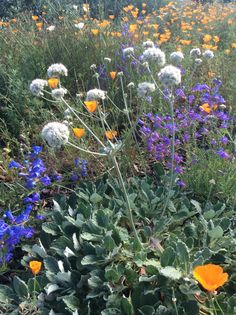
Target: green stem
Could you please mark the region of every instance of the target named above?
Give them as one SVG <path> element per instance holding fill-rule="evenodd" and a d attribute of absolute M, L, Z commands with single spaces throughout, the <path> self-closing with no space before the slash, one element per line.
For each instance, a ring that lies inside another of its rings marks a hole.
<path fill-rule="evenodd" d="M 133 232 L 136 240 L 138 244 L 142 247 L 142 244 L 140 240 L 137 232 L 135 226 L 132 211 L 129 199 L 124 182 L 120 169 L 115 156 L 111 156 L 113 162 L 119 178 L 126 201 L 128 210 L 128 217 L 130 221 Z"/>
<path fill-rule="evenodd" d="M 222 315 L 224 315 L 225 314 L 222 309 L 218 302 L 217 298 L 215 296 L 215 300 L 216 304 L 220 311 Z"/>

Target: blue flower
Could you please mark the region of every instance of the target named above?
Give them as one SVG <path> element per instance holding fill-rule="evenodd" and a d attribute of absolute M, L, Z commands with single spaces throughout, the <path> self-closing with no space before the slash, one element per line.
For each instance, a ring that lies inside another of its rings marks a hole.
<path fill-rule="evenodd" d="M 8 164 L 8 169 L 14 168 L 18 169 L 22 169 L 23 167 L 21 164 L 13 160 Z"/>

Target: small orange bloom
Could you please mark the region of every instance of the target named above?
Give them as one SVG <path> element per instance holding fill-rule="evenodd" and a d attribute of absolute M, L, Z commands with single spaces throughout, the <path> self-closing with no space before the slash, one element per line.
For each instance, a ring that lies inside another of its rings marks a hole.
<path fill-rule="evenodd" d="M 115 71 L 113 71 L 109 73 L 112 80 L 114 80 L 116 78 L 117 74 L 117 72 Z"/>
<path fill-rule="evenodd" d="M 48 85 L 49 85 L 51 89 L 53 89 L 57 88 L 59 81 L 59 79 L 57 78 L 51 77 L 53 78 L 48 79 Z"/>
<path fill-rule="evenodd" d="M 97 29 L 91 29 L 91 33 L 95 36 L 96 36 L 101 32 Z"/>
<path fill-rule="evenodd" d="M 196 280 L 201 284 L 203 288 L 210 292 L 214 291 L 221 286 L 225 284 L 228 280 L 228 275 L 227 273 L 223 273 L 223 269 L 221 266 L 212 264 L 206 264 L 208 265 L 198 266 L 193 270 L 193 275 Z"/>
<path fill-rule="evenodd" d="M 85 133 L 85 129 L 83 128 L 73 128 L 73 130 L 75 137 L 80 138 L 82 138 L 83 137 Z"/>
<path fill-rule="evenodd" d="M 113 130 L 109 131 L 107 131 L 105 132 L 106 138 L 110 140 L 114 139 L 117 135 L 118 134 L 117 131 Z"/>
<path fill-rule="evenodd" d="M 98 101 L 85 101 L 84 103 L 88 111 L 88 112 L 92 113 L 96 111 L 98 103 L 96 102 Z"/>
<path fill-rule="evenodd" d="M 203 41 L 206 43 L 208 43 L 210 40 L 211 42 L 212 36 L 208 34 L 206 34 L 205 36 L 204 34 Z"/>
<path fill-rule="evenodd" d="M 32 16 L 32 20 L 36 21 L 40 18 L 38 16 L 34 15 Z"/>
<path fill-rule="evenodd" d="M 37 22 L 36 25 L 37 29 L 40 30 L 41 30 L 43 26 L 43 22 Z"/>
<path fill-rule="evenodd" d="M 29 269 L 30 268 L 32 273 L 34 274 L 32 275 L 37 275 L 40 271 L 42 266 L 42 262 L 38 261 L 34 260 L 36 261 L 30 261 L 29 265 Z"/>
<path fill-rule="evenodd" d="M 216 104 L 211 107 L 208 103 L 205 103 L 199 107 L 201 110 L 208 114 L 212 112 L 210 111 L 217 109 L 217 105 Z"/>

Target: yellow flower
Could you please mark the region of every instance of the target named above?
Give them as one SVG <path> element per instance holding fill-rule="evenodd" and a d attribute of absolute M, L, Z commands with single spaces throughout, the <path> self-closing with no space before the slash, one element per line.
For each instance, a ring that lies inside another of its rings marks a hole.
<path fill-rule="evenodd" d="M 236 41 L 235 43 L 231 43 L 231 47 L 234 48 L 236 48 Z"/>
<path fill-rule="evenodd" d="M 75 137 L 79 138 L 83 137 L 85 133 L 85 129 L 83 128 L 73 128 L 73 132 L 75 136 Z"/>
<path fill-rule="evenodd" d="M 204 43 L 208 43 L 210 40 L 211 42 L 212 36 L 208 34 L 207 34 L 205 35 L 204 35 L 203 39 Z"/>
<path fill-rule="evenodd" d="M 97 105 L 97 101 L 85 101 L 84 103 L 88 111 L 88 112 L 92 113 L 96 111 L 98 103 Z"/>
<path fill-rule="evenodd" d="M 97 36 L 98 35 L 100 31 L 97 29 L 91 29 L 91 33 L 95 36 Z"/>
<path fill-rule="evenodd" d="M 36 25 L 37 29 L 40 30 L 41 30 L 43 26 L 43 22 L 37 22 Z"/>
<path fill-rule="evenodd" d="M 59 79 L 57 78 L 51 77 L 53 78 L 48 79 L 48 84 L 51 89 L 53 89 L 57 88 L 59 81 Z"/>
<path fill-rule="evenodd" d="M 193 274 L 194 278 L 201 284 L 203 288 L 210 292 L 214 291 L 228 281 L 228 275 L 227 273 L 223 273 L 223 269 L 221 266 L 212 264 L 206 264 L 208 265 L 198 266 L 194 269 Z"/>
<path fill-rule="evenodd" d="M 113 130 L 109 131 L 107 131 L 105 132 L 106 138 L 110 140 L 114 139 L 117 135 L 118 134 L 117 131 Z"/>
<path fill-rule="evenodd" d="M 114 80 L 116 78 L 117 74 L 117 72 L 116 71 L 112 71 L 109 73 L 112 80 Z"/>
<path fill-rule="evenodd" d="M 42 266 L 42 262 L 38 261 L 34 260 L 36 261 L 30 261 L 29 266 L 30 269 L 33 274 L 33 275 L 37 275 L 40 271 Z"/>

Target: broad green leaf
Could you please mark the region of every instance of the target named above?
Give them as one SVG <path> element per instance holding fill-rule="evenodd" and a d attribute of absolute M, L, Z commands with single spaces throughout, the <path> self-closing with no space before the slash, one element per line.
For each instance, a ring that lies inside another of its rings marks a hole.
<path fill-rule="evenodd" d="M 28 298 L 29 294 L 28 289 L 28 287 L 24 281 L 22 280 L 17 276 L 16 275 L 13 279 L 13 286 L 15 291 L 20 298 L 25 299 L 23 298 Z"/>
<path fill-rule="evenodd" d="M 66 305 L 70 310 L 74 311 L 79 308 L 79 306 L 80 302 L 78 298 L 72 295 L 68 295 L 70 296 L 63 297 L 63 300 Z"/>
<path fill-rule="evenodd" d="M 171 247 L 167 247 L 163 252 L 161 256 L 161 265 L 164 267 L 168 266 L 172 266 L 175 260 L 176 253 L 174 249 Z"/>

